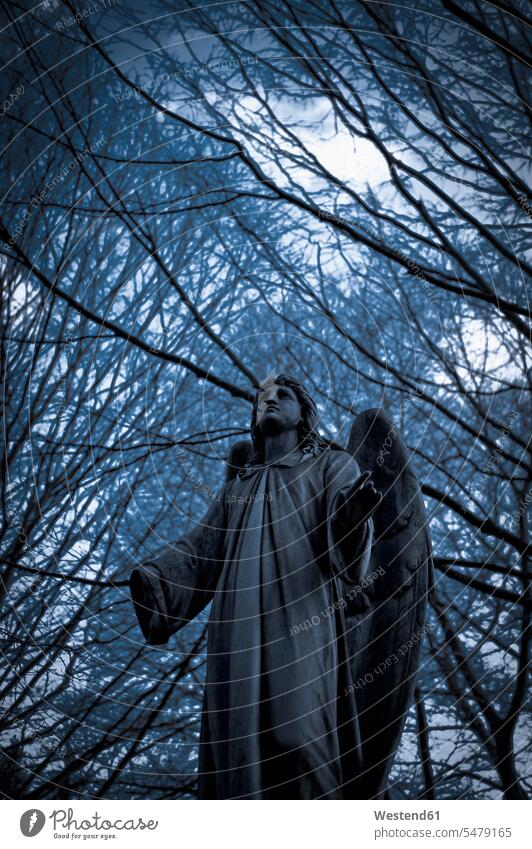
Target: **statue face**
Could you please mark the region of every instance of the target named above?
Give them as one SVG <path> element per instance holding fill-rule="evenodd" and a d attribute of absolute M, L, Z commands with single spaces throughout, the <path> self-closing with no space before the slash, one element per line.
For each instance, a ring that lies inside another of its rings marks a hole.
<path fill-rule="evenodd" d="M 264 434 L 287 430 L 296 429 L 301 418 L 301 406 L 296 394 L 290 387 L 276 384 L 273 380 L 268 380 L 261 387 L 258 397 L 256 422 Z"/>

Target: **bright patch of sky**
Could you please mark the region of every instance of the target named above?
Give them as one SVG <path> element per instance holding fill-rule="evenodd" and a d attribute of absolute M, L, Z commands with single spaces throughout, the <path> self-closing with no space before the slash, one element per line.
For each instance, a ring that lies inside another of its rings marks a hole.
<path fill-rule="evenodd" d="M 331 106 L 328 101 L 316 101 L 316 114 L 309 122 L 302 120 L 299 124 L 298 135 L 303 143 L 332 174 L 357 191 L 365 189 L 368 185 L 373 188 L 390 179 L 390 175 L 385 159 L 371 141 L 352 136 L 348 130 L 341 124 L 334 126 Z M 315 120 L 320 120 L 320 132 L 316 133 L 313 124 Z"/>
<path fill-rule="evenodd" d="M 473 368 L 487 373 L 494 377 L 518 383 L 522 380 L 523 370 L 523 364 L 514 355 L 511 348 L 515 347 L 510 343 L 518 341 L 518 334 L 516 330 L 512 331 L 502 319 L 491 320 L 489 325 L 478 319 L 466 319 L 463 323 L 463 338 L 469 364 Z M 463 369 L 463 376 L 467 378 L 468 370 Z M 532 366 L 532 358 L 528 357 L 528 364 Z"/>
<path fill-rule="evenodd" d="M 294 134 L 318 161 L 335 176 L 356 191 L 364 190 L 368 185 L 374 189 L 382 183 L 389 180 L 390 176 L 386 161 L 372 142 L 354 136 L 341 124 L 335 121 L 331 103 L 326 98 L 314 98 L 302 104 L 296 102 L 291 98 L 281 98 L 269 104 L 276 115 L 280 124 L 289 127 Z M 266 129 L 257 113 L 260 105 L 255 98 L 245 97 L 240 100 L 237 111 L 244 127 L 256 125 L 261 129 Z M 270 142 L 282 151 L 297 153 L 297 146 L 283 134 L 275 131 L 274 122 L 268 121 L 267 128 Z M 315 188 L 318 181 L 306 167 L 294 167 L 290 175 L 308 190 Z M 259 144 L 256 149 L 259 162 L 267 171 L 272 167 L 278 177 L 274 151 L 267 146 Z M 212 92 L 208 98 L 220 108 L 220 101 Z"/>
<path fill-rule="evenodd" d="M 489 380 L 498 385 L 502 380 L 522 386 L 524 369 L 523 362 L 517 352 L 521 350 L 518 332 L 509 327 L 508 323 L 501 318 L 491 318 L 489 325 L 484 320 L 465 317 L 461 322 L 459 331 L 464 351 L 458 343 L 453 343 L 453 338 L 447 329 L 445 336 L 436 341 L 437 346 L 453 361 L 457 372 L 465 387 L 471 388 L 477 385 L 478 373 L 483 374 L 486 385 Z M 445 385 L 451 382 L 448 374 L 443 370 L 432 373 L 431 377 L 438 384 Z M 532 367 L 532 357 L 525 353 L 524 357 L 528 368 Z M 471 375 L 476 371 L 477 377 Z"/>

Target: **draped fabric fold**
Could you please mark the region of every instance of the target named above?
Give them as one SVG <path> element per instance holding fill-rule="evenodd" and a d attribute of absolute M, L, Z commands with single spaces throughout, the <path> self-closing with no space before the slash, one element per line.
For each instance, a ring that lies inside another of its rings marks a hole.
<path fill-rule="evenodd" d="M 339 799 L 356 797 L 355 776 L 360 773 L 361 757 L 358 723 L 344 634 L 344 584 L 357 584 L 368 564 L 372 542 L 372 521 L 355 530 L 342 528 L 336 513 L 344 490 L 361 474 L 357 464 L 348 452 L 324 450 L 316 454 L 295 452 L 280 462 L 246 468 L 220 491 L 200 524 L 189 535 L 132 573 L 131 590 L 140 624 L 148 643 L 163 644 L 212 599 L 208 630 L 208 656 L 199 758 L 199 798 L 320 798 Z"/>

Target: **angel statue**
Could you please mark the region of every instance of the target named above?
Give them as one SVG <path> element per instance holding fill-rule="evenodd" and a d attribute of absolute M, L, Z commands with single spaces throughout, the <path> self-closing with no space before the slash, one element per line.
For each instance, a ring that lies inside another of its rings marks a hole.
<path fill-rule="evenodd" d="M 132 572 L 130 584 L 135 609 L 144 636 L 151 645 L 163 644 L 212 601 L 208 626 L 207 668 L 199 750 L 198 796 L 204 799 L 337 799 L 384 798 L 388 775 L 412 699 L 431 580 L 431 548 L 423 500 L 409 454 L 390 418 L 380 410 L 365 410 L 353 422 L 347 450 L 328 445 L 317 433 L 317 406 L 301 382 L 284 372 L 261 383 L 252 410 L 251 441 L 237 442 L 229 453 L 226 482 L 199 524 L 187 535 Z"/>

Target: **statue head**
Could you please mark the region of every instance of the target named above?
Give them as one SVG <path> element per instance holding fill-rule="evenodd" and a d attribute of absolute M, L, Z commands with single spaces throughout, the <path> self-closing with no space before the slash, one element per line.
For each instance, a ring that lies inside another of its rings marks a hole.
<path fill-rule="evenodd" d="M 315 403 L 304 385 L 295 378 L 285 373 L 281 373 L 262 382 L 257 392 L 253 406 L 251 421 L 251 435 L 255 453 L 254 462 L 262 462 L 264 458 L 264 442 L 268 435 L 285 430 L 292 429 L 297 430 L 299 447 L 313 446 L 326 446 L 316 430 L 317 420 L 317 409 Z"/>

